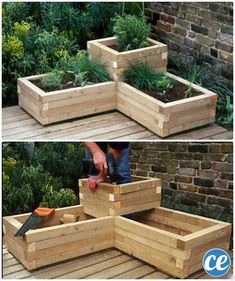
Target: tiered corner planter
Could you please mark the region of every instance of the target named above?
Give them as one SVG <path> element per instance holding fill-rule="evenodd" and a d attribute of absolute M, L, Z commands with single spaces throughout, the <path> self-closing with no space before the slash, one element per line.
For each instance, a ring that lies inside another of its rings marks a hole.
<path fill-rule="evenodd" d="M 231 224 L 181 212 L 160 207 L 153 210 L 143 212 L 142 214 L 132 215 L 131 219 L 120 217 L 115 217 L 115 247 L 148 263 L 155 266 L 160 270 L 176 277 L 184 278 L 197 271 L 202 269 L 202 258 L 207 251 L 213 248 L 221 248 L 225 250 L 229 250 L 229 246 L 231 231 Z"/>
<path fill-rule="evenodd" d="M 135 212 L 142 209 L 139 203 L 139 209 L 130 207 L 127 217 L 115 216 L 108 216 L 100 218 L 95 218 L 88 215 L 84 211 L 83 206 L 75 206 L 57 209 L 54 216 L 44 220 L 36 229 L 30 230 L 22 237 L 14 237 L 15 234 L 26 220 L 29 214 L 25 214 L 5 217 L 3 218 L 4 232 L 4 240 L 9 251 L 29 270 L 87 254 L 114 247 L 140 259 L 175 277 L 184 278 L 197 271 L 202 268 L 202 259 L 207 250 L 218 247 L 228 251 L 231 233 L 231 224 L 186 213 L 155 206 L 159 204 L 157 198 L 155 203 L 149 203 L 148 210 L 131 214 L 129 212 Z M 79 221 L 60 225 L 60 219 L 65 214 L 71 214 L 79 217 Z M 131 190 L 130 186 L 126 186 L 129 192 L 119 193 L 113 193 L 111 190 L 111 198 L 120 197 L 127 195 L 136 195 Z M 99 201 L 104 203 L 98 208 L 104 209 L 108 200 L 106 197 L 110 198 L 109 193 L 101 191 L 98 196 L 104 195 Z M 119 201 L 132 204 L 133 198 Z M 99 209 L 97 208 L 91 211 L 96 212 L 99 217 L 100 215 Z M 123 191 L 123 186 L 119 186 L 119 191 Z M 142 190 L 142 185 L 139 185 L 139 191 Z M 147 192 L 152 189 L 150 187 L 145 190 Z"/>
<path fill-rule="evenodd" d="M 87 47 L 90 57 L 99 57 L 106 65 L 112 77 L 116 81 L 120 80 L 124 70 L 131 64 L 139 62 L 144 62 L 151 66 L 160 72 L 165 72 L 167 65 L 167 45 L 149 38 L 148 40 L 150 44 L 150 46 L 133 50 L 121 52 L 116 51 L 115 49 L 117 46 L 117 39 L 114 37 L 107 38 L 88 41 L 87 43 Z"/>
<path fill-rule="evenodd" d="M 132 176 L 133 182 L 124 184 L 114 185 L 110 183 L 101 183 L 97 185 L 97 189 L 95 193 L 91 192 L 87 187 L 87 179 L 82 179 L 79 181 L 80 203 L 84 206 L 84 210 L 87 214 L 98 217 L 107 216 L 107 215 L 114 216 L 127 214 L 132 213 L 143 210 L 154 208 L 160 206 L 161 196 L 161 183 L 160 179 L 141 177 L 136 177 Z"/>
<path fill-rule="evenodd" d="M 4 239 L 8 250 L 29 270 L 30 270 L 54 263 L 101 250 L 113 247 L 114 243 L 114 239 L 113 218 L 109 217 L 98 218 L 94 218 L 84 213 L 84 208 L 80 205 L 69 207 L 56 209 L 55 215 L 46 219 L 38 225 L 37 229 L 30 230 L 22 237 L 15 237 L 14 235 L 26 220 L 29 214 L 25 214 L 5 217 L 3 218 L 4 232 Z M 62 218 L 64 214 L 71 214 L 79 217 L 79 221 L 66 224 L 60 224 L 60 218 Z"/>
<path fill-rule="evenodd" d="M 164 137 L 193 128 L 212 123 L 215 121 L 217 94 L 197 85 L 192 84 L 193 89 L 200 93 L 200 95 L 166 103 L 164 103 L 148 95 L 124 82 L 118 82 L 117 105 L 117 109 L 129 117 L 147 128 L 159 136 Z M 167 72 L 165 74 L 173 80 L 177 81 L 185 85 L 189 85 L 190 82 Z"/>
<path fill-rule="evenodd" d="M 92 85 L 48 92 L 45 92 L 31 82 L 43 77 L 43 75 L 36 75 L 34 76 L 26 77 L 18 79 L 18 89 L 19 105 L 39 122 L 43 125 L 45 125 L 57 122 L 74 118 L 81 117 L 116 109 L 116 91 L 117 86 L 115 82 L 105 82 Z"/>

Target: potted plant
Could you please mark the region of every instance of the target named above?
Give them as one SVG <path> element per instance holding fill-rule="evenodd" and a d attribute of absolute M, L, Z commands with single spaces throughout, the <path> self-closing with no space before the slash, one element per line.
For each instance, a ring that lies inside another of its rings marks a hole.
<path fill-rule="evenodd" d="M 37 120 L 44 125 L 60 121 L 106 111 L 116 109 L 116 83 L 111 81 L 111 79 L 103 63 L 100 62 L 97 58 L 89 59 L 87 54 L 84 54 L 73 57 L 63 65 L 63 70 L 57 67 L 49 73 L 45 74 L 21 78 L 18 79 L 18 87 L 19 105 L 29 113 Z"/>
<path fill-rule="evenodd" d="M 144 62 L 153 67 L 160 72 L 165 72 L 167 64 L 167 45 L 151 39 L 149 38 L 150 32 L 150 27 L 145 21 L 144 17 L 138 17 L 130 15 L 126 15 L 122 17 L 117 17 L 114 27 L 114 37 L 88 41 L 87 46 L 90 57 L 99 56 L 107 65 L 112 77 L 116 81 L 120 81 L 123 71 L 128 67 L 131 62 Z"/>
<path fill-rule="evenodd" d="M 191 81 L 185 80 L 167 72 L 163 74 L 156 71 L 145 63 L 131 64 L 128 69 L 124 72 L 124 82 L 118 82 L 117 109 L 146 127 L 158 135 L 164 137 L 186 130 L 214 122 L 216 108 L 217 94 L 195 84 Z"/>

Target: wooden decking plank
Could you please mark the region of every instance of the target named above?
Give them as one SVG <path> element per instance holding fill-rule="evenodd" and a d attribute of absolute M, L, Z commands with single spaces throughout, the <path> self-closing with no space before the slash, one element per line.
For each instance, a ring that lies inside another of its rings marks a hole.
<path fill-rule="evenodd" d="M 138 267 L 142 265 L 143 264 L 141 261 L 134 259 L 127 261 L 122 263 L 118 265 L 113 266 L 97 273 L 87 276 L 86 279 L 108 279 L 113 278 L 116 276 Z"/>
<path fill-rule="evenodd" d="M 13 272 L 9 274 L 5 275 L 4 274 L 4 279 L 17 279 L 29 277 L 31 274 L 30 272 L 25 269 L 21 269 L 23 270 Z"/>
<path fill-rule="evenodd" d="M 154 139 L 159 139 L 157 140 L 161 139 L 161 138 L 149 131 L 146 131 L 146 128 L 145 131 L 135 134 L 130 133 L 129 135 L 126 135 L 122 137 L 117 138 L 121 140 L 126 140 L 130 139 L 132 140 L 147 139 L 150 137 L 154 137 Z"/>
<path fill-rule="evenodd" d="M 152 273 L 143 277 L 142 279 L 168 279 L 172 277 L 167 274 L 160 271 L 156 271 Z"/>
<path fill-rule="evenodd" d="M 81 130 L 83 131 L 83 132 L 92 130 L 94 127 L 97 128 L 102 128 L 108 124 L 106 123 L 110 122 L 107 119 L 101 120 L 99 122 L 83 125 L 77 124 L 77 125 L 70 128 L 64 128 L 64 129 L 51 132 L 45 132 L 45 129 L 42 135 L 44 139 L 50 139 L 61 138 L 65 136 L 70 136 Z M 117 123 L 124 122 L 118 117 L 114 117 L 116 118 L 112 118 L 112 122 L 115 124 Z M 48 125 L 47 129 L 50 130 L 50 128 Z M 24 139 L 25 137 L 21 138 Z"/>
<path fill-rule="evenodd" d="M 121 274 L 114 277 L 114 279 L 139 279 L 156 271 L 157 270 L 153 267 L 149 265 L 142 265 L 134 269 L 130 270 L 127 272 Z"/>
<path fill-rule="evenodd" d="M 121 264 L 132 259 L 131 257 L 124 254 L 123 255 L 113 258 L 107 260 L 102 262 L 97 263 L 88 267 L 83 268 L 79 270 L 76 270 L 70 273 L 59 276 L 58 278 L 67 279 L 80 279 L 94 274 L 98 274 L 100 272 L 109 268 L 113 268 L 116 265 Z"/>
<path fill-rule="evenodd" d="M 3 275 L 7 275 L 15 272 L 20 271 L 24 269 L 25 269 L 23 265 L 19 263 L 16 264 L 11 266 L 5 267 L 5 264 L 3 270 Z"/>
<path fill-rule="evenodd" d="M 213 135 L 222 133 L 227 131 L 226 129 L 216 124 L 210 124 L 212 125 L 207 125 L 200 128 L 184 132 L 184 133 L 174 135 L 169 137 L 169 139 L 178 139 L 180 135 L 180 139 L 199 139 L 206 138 Z"/>
<path fill-rule="evenodd" d="M 11 259 L 4 260 L 3 263 L 4 268 L 8 267 L 9 266 L 15 265 L 19 263 L 15 258 L 11 258 Z"/>
<path fill-rule="evenodd" d="M 227 140 L 231 140 L 233 137 L 233 132 L 231 131 L 226 131 L 226 132 L 214 135 L 209 137 L 210 138 L 206 137 L 202 139 L 204 139 L 217 140 L 215 139 Z"/>
<path fill-rule="evenodd" d="M 95 128 L 92 130 L 85 131 L 81 133 L 74 134 L 63 136 L 65 137 L 59 138 L 62 140 L 66 140 L 71 138 L 74 139 L 89 139 L 93 138 L 96 139 L 96 136 L 100 134 L 100 133 L 109 132 L 110 132 L 122 129 L 129 128 L 134 125 L 135 125 L 135 122 L 133 121 L 129 121 L 124 123 L 119 121 L 117 123 L 112 121 L 112 123 L 107 123 L 106 126 L 103 126 L 99 128 Z"/>
<path fill-rule="evenodd" d="M 108 260 L 112 258 L 118 257 L 122 255 L 123 254 L 119 251 L 115 249 L 113 250 L 109 249 L 109 250 L 100 251 L 100 252 L 80 257 L 75 260 L 69 261 L 64 261 L 61 263 L 44 268 L 35 270 L 35 272 L 32 272 L 32 278 L 38 278 L 43 279 L 43 278 L 47 279 L 56 278 L 65 274 L 69 274 L 77 270 L 79 270 L 83 268 L 89 267 L 100 262 Z"/>
<path fill-rule="evenodd" d="M 133 127 L 128 128 L 124 129 L 117 130 L 115 131 L 102 134 L 95 136 L 96 139 L 103 139 L 101 140 L 108 139 L 114 139 L 129 135 L 130 133 L 130 132 L 134 134 L 139 133 L 145 131 L 145 129 L 141 127 L 141 126 L 137 124 L 133 124 Z"/>
<path fill-rule="evenodd" d="M 79 138 L 106 139 L 131 140 L 138 140 L 142 139 L 155 140 L 162 139 L 144 127 L 118 111 L 104 113 L 93 116 L 90 116 L 83 118 L 69 120 L 62 122 L 53 124 L 46 126 L 41 125 L 22 109 L 18 106 L 4 108 L 2 111 L 3 134 L 3 139 L 12 140 L 28 139 L 37 140 L 51 139 L 51 140 L 63 137 L 75 140 Z M 164 138 L 165 139 L 189 140 L 196 139 L 233 139 L 233 133 L 216 124 L 212 124 L 203 127 Z M 120 126 L 112 127 L 112 131 L 108 132 L 107 128 L 117 124 L 117 119 L 119 119 Z M 135 122 L 133 126 L 128 126 L 128 122 Z M 84 133 L 90 130 L 90 133 Z M 133 131 L 129 130 L 132 127 Z"/>

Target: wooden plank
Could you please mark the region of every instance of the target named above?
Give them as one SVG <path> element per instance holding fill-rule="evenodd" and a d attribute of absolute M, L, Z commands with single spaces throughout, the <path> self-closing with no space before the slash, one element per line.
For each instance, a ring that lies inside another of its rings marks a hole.
<path fill-rule="evenodd" d="M 46 229 L 39 229 L 31 230 L 25 235 L 27 243 L 28 242 L 33 242 L 60 236 L 73 234 L 74 233 L 85 231 L 101 227 L 108 227 L 113 225 L 113 219 L 110 217 L 105 217 L 101 218 L 96 218 L 91 220 L 72 223 L 61 225 L 54 226 Z"/>
<path fill-rule="evenodd" d="M 99 252 L 84 256 L 71 260 L 51 266 L 45 268 L 39 269 L 34 273 L 33 274 L 33 278 L 48 279 L 56 278 L 60 276 L 80 269 L 89 267 L 93 265 L 122 255 L 121 251 L 115 250 L 110 249 L 108 250 L 104 250 Z"/>
<path fill-rule="evenodd" d="M 107 279 L 112 278 L 119 274 L 121 274 L 128 271 L 138 267 L 142 264 L 142 262 L 138 260 L 131 260 L 129 261 L 128 261 L 118 265 L 112 267 L 99 272 L 88 276 L 86 279 L 95 279 L 93 278 L 100 279 Z"/>
<path fill-rule="evenodd" d="M 152 209 L 160 206 L 160 202 L 148 202 L 146 203 L 134 205 L 127 207 L 123 207 L 120 209 L 111 209 L 110 211 L 110 215 L 115 216 L 127 214 L 138 212 L 143 210 Z"/>
<path fill-rule="evenodd" d="M 131 192 L 139 191 L 144 190 L 155 188 L 161 185 L 161 181 L 160 179 L 152 178 L 145 178 L 145 180 L 141 181 L 136 183 L 136 182 L 127 183 L 123 185 L 119 185 L 120 187 L 120 194 L 125 194 Z"/>
<path fill-rule="evenodd" d="M 156 271 L 152 273 L 141 278 L 144 279 L 169 279 L 170 277 L 169 275 L 160 271 Z"/>
<path fill-rule="evenodd" d="M 129 245 L 130 248 L 131 246 L 132 245 L 128 243 L 129 239 L 146 246 L 150 247 L 149 251 L 149 255 L 150 254 L 162 253 L 163 258 L 164 260 L 164 255 L 168 255 L 169 254 L 182 260 L 186 260 L 190 257 L 191 253 L 190 251 L 185 251 L 180 249 L 176 249 L 153 240 L 132 231 L 132 229 L 126 230 L 126 229 L 119 228 L 115 228 L 115 242 L 116 244 L 116 240 L 122 243 Z"/>
<path fill-rule="evenodd" d="M 92 274 L 99 272 L 108 268 L 112 268 L 114 266 L 130 260 L 132 259 L 131 257 L 124 255 L 123 255 L 105 261 L 103 262 L 98 263 L 88 267 L 80 269 L 81 270 L 76 270 L 67 274 L 66 274 L 59 276 L 59 278 L 64 279 L 79 279 L 84 278 Z"/>
<path fill-rule="evenodd" d="M 156 271 L 156 269 L 148 265 L 142 265 L 136 268 L 123 273 L 114 277 L 116 279 L 138 279 L 143 278 L 143 277 Z"/>
<path fill-rule="evenodd" d="M 114 202 L 114 208 L 121 209 L 129 207 L 131 208 L 131 206 L 147 204 L 148 203 L 155 203 L 159 202 L 160 205 L 161 195 L 162 194 L 158 194 L 154 193 L 156 194 L 149 196 L 142 196 L 138 198 L 138 197 L 130 199 L 124 199 L 119 202 Z"/>
<path fill-rule="evenodd" d="M 131 228 L 133 232 L 135 232 L 139 234 L 140 235 L 158 242 L 169 246 L 173 248 L 177 248 L 178 240 L 180 240 L 183 238 L 179 235 L 175 234 L 166 232 L 166 231 L 155 229 L 153 227 L 139 223 L 134 221 L 129 221 L 131 220 L 121 217 L 115 217 L 114 223 L 115 227 L 119 227 L 123 229 L 127 230 Z"/>
<path fill-rule="evenodd" d="M 179 241 L 178 246 L 179 248 L 184 249 L 189 249 L 199 245 L 202 245 L 213 239 L 217 239 L 221 237 L 226 236 L 229 238 L 231 233 L 231 226 L 225 226 L 222 224 L 218 224 L 207 228 L 202 230 L 188 235 L 184 237 L 183 236 L 183 241 Z"/>

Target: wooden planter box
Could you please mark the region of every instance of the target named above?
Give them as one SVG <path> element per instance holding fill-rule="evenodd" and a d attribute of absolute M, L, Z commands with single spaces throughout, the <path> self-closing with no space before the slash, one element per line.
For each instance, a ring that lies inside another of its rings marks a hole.
<path fill-rule="evenodd" d="M 47 92 L 45 92 L 31 82 L 32 81 L 44 76 L 42 75 L 37 75 L 28 77 L 20 78 L 18 80 L 18 89 L 19 105 L 39 122 L 43 125 L 49 124 L 69 119 L 86 116 L 91 114 L 104 112 L 116 109 L 116 98 L 117 86 L 115 82 L 108 82 L 95 84 L 82 87 L 78 87 L 62 90 Z"/>
<path fill-rule="evenodd" d="M 184 278 L 197 271 L 202 268 L 202 258 L 208 249 L 215 248 L 229 249 L 229 245 L 231 232 L 231 224 L 198 216 L 172 210 L 159 207 L 154 210 L 147 211 L 135 216 L 131 216 L 133 220 L 121 217 L 115 217 L 115 247 L 125 252 L 149 263 L 155 266 L 159 269 L 175 277 Z"/>
<path fill-rule="evenodd" d="M 161 137 L 165 137 L 176 133 L 211 123 L 215 121 L 217 94 L 197 85 L 193 84 L 193 89 L 202 93 L 201 95 L 176 101 L 167 103 L 164 103 L 150 96 L 123 82 L 118 82 L 117 109 Z M 169 73 L 164 73 L 169 76 L 169 77 L 186 85 L 189 85 L 189 81 L 183 79 Z"/>
<path fill-rule="evenodd" d="M 57 209 L 54 216 L 40 223 L 36 229 L 28 231 L 23 237 L 16 237 L 14 236 L 17 231 L 30 214 L 26 214 L 4 217 L 3 220 L 4 230 L 5 234 L 4 237 L 8 250 L 29 270 L 37 268 L 71 258 L 102 250 L 108 248 L 113 247 L 114 243 L 113 218 L 109 217 L 95 218 L 85 214 L 83 206 L 75 206 Z M 65 214 L 73 214 L 79 217 L 79 221 L 74 223 L 60 224 L 60 219 Z"/>
<path fill-rule="evenodd" d="M 106 65 L 114 81 L 119 81 L 121 77 L 124 70 L 132 63 L 140 62 L 144 62 L 151 66 L 160 72 L 165 72 L 167 67 L 167 45 L 151 39 L 149 37 L 150 46 L 148 47 L 127 51 L 123 52 L 119 52 L 111 48 L 111 46 L 114 47 L 117 45 L 117 41 L 115 37 L 107 38 L 89 41 L 87 43 L 88 52 L 91 57 L 95 56 L 96 57 L 98 56 Z"/>
<path fill-rule="evenodd" d="M 80 202 L 84 207 L 84 211 L 88 214 L 96 217 L 100 217 L 109 215 L 114 216 L 120 215 L 127 214 L 139 211 L 154 208 L 160 206 L 161 196 L 161 183 L 160 179 L 140 177 L 136 177 L 132 176 L 133 182 L 125 184 L 115 185 L 108 183 L 99 183 L 95 193 L 91 192 L 87 187 L 87 179 L 83 179 L 79 180 Z"/>

